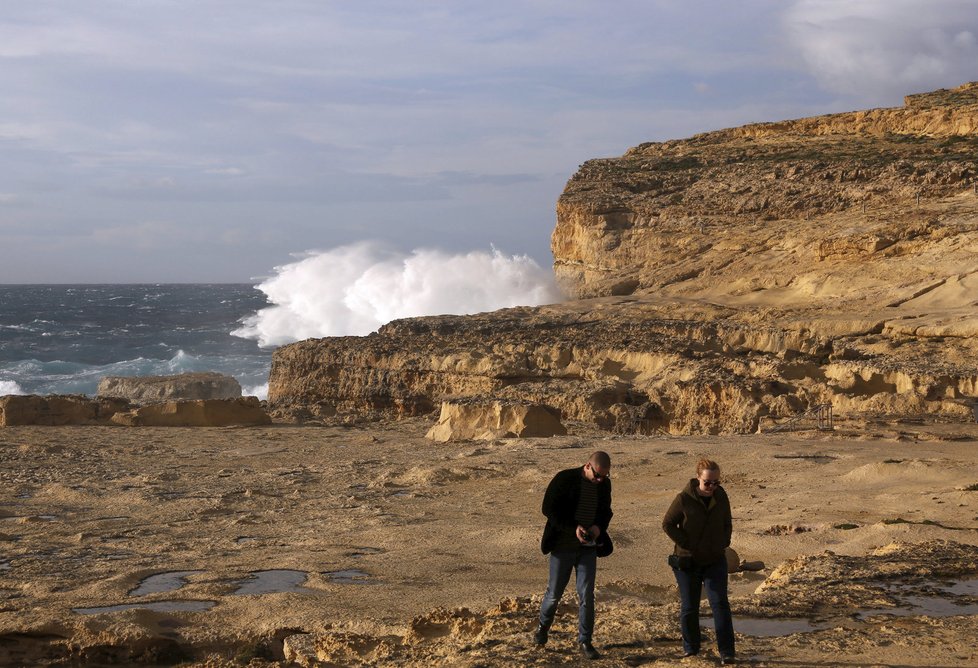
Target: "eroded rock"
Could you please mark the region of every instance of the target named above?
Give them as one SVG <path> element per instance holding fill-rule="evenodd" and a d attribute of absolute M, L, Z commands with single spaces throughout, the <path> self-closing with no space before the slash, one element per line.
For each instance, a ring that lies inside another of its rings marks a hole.
<path fill-rule="evenodd" d="M 130 409 L 129 402 L 123 399 L 111 398 L 90 399 L 83 395 L 10 395 L 0 397 L 0 426 L 40 425 L 49 426 L 73 425 L 108 424 L 116 413 Z"/>
<path fill-rule="evenodd" d="M 260 401 L 254 397 L 240 397 L 235 399 L 183 401 L 170 401 L 138 407 L 128 412 L 115 414 L 112 418 L 113 423 L 126 426 L 168 426 L 191 427 L 213 427 L 239 425 L 263 425 L 271 423 L 271 419 L 262 407 Z"/>
<path fill-rule="evenodd" d="M 173 400 L 190 400 L 233 399 L 241 396 L 241 386 L 233 377 L 214 372 L 191 372 L 170 376 L 147 376 L 137 377 L 115 376 L 102 377 L 96 394 L 100 397 L 124 398 L 134 403 L 144 404 Z"/>
<path fill-rule="evenodd" d="M 437 441 L 470 440 L 488 440 L 504 437 L 546 437 L 566 434 L 568 430 L 561 424 L 559 410 L 544 405 L 494 400 L 476 400 L 443 402 L 438 423 L 428 431 L 427 438 Z"/>

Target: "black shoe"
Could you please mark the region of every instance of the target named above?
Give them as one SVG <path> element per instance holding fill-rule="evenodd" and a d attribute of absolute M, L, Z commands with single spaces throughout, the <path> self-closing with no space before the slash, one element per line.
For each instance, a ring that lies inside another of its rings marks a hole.
<path fill-rule="evenodd" d="M 684 651 L 682 655 L 681 656 L 682 658 L 686 658 L 693 657 L 698 655 L 698 652 L 692 651 Z"/>
<path fill-rule="evenodd" d="M 592 660 L 600 658 L 600 655 L 590 642 L 580 642 L 579 647 L 581 651 L 588 659 Z"/>
<path fill-rule="evenodd" d="M 533 637 L 535 644 L 539 646 L 542 646 L 546 644 L 548 640 L 549 629 L 543 625 L 539 625 Z"/>
<path fill-rule="evenodd" d="M 736 657 L 732 655 L 727 655 L 725 656 L 721 656 L 720 661 L 720 665 L 732 665 L 737 663 Z"/>

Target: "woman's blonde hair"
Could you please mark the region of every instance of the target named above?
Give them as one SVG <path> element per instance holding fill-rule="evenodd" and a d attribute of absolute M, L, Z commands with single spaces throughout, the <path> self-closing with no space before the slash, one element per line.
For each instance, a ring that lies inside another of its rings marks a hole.
<path fill-rule="evenodd" d="M 715 471 L 719 473 L 720 467 L 718 463 L 714 461 L 704 457 L 699 460 L 696 467 L 696 473 L 698 477 L 702 471 L 707 470 Z"/>

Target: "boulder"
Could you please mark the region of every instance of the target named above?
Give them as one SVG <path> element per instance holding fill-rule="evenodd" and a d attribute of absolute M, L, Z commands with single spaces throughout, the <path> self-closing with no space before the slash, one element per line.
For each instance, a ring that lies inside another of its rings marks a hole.
<path fill-rule="evenodd" d="M 90 399 L 83 395 L 10 395 L 0 397 L 0 426 L 44 425 L 48 426 L 102 424 L 108 424 L 115 413 L 130 409 L 129 402 L 123 399 L 109 398 Z"/>
<path fill-rule="evenodd" d="M 271 420 L 256 397 L 240 397 L 233 399 L 170 401 L 142 406 L 125 413 L 118 413 L 111 418 L 113 423 L 125 426 L 168 426 L 191 427 L 216 427 L 236 425 L 263 425 L 270 424 Z"/>
<path fill-rule="evenodd" d="M 232 377 L 214 372 L 193 372 L 169 376 L 154 376 L 132 377 L 115 376 L 103 377 L 99 384 L 97 392 L 98 397 L 113 397 L 126 399 L 134 403 L 145 404 L 174 400 L 196 400 L 231 399 L 242 397 L 241 387 L 237 380 Z"/>
<path fill-rule="evenodd" d="M 502 437 L 545 437 L 567 434 L 566 428 L 560 423 L 560 411 L 545 405 L 506 401 L 478 400 L 443 401 L 439 422 L 426 434 L 427 438 L 437 441 L 474 440 L 486 440 Z"/>

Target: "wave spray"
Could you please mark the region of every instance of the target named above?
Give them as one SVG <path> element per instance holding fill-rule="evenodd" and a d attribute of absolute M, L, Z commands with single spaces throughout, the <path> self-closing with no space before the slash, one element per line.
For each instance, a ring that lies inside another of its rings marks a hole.
<path fill-rule="evenodd" d="M 530 306 L 560 301 L 562 297 L 551 274 L 526 255 L 507 256 L 496 249 L 452 255 L 439 250 L 417 249 L 407 254 L 387 249 L 375 242 L 363 242 L 320 252 L 308 253 L 296 261 L 276 268 L 276 275 L 256 286 L 273 305 L 242 320 L 242 326 L 231 333 L 237 337 L 256 339 L 263 348 L 315 337 L 368 334 L 391 320 L 408 317 L 445 314 L 469 314 L 516 306 Z"/>

